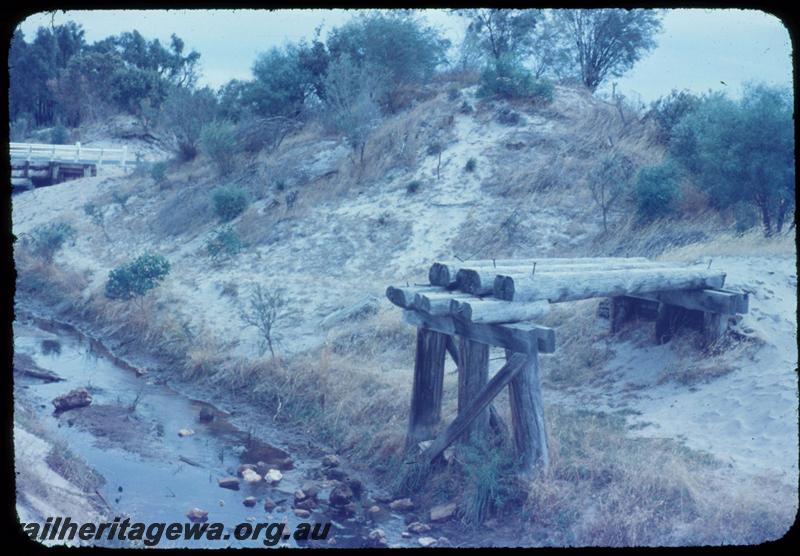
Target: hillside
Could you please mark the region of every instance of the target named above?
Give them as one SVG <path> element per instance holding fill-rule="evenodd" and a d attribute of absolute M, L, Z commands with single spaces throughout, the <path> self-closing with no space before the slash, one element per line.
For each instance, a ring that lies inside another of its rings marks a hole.
<path fill-rule="evenodd" d="M 336 452 L 378 483 L 390 485 L 401 464 L 413 358 L 413 332 L 383 296 L 387 284 L 425 282 L 428 265 L 436 259 L 553 256 L 641 256 L 688 262 L 705 257 L 728 274 L 727 284 L 751 292 L 750 309 L 714 353 L 703 353 L 688 333 L 663 346 L 652 346 L 650 328 L 632 326 L 613 336 L 596 316 L 597 301 L 578 302 L 553 311 L 546 324 L 556 328 L 557 354 L 543 358 L 544 397 L 554 451 L 553 473 L 528 485 L 501 484 L 502 462 L 472 463 L 451 472 L 457 477 L 479 468 L 496 482 L 495 544 L 503 544 L 504 527 L 527 523 L 519 542 L 531 545 L 752 543 L 782 536 L 797 511 L 796 254 L 791 237 L 732 236 L 719 215 L 701 209 L 681 220 L 638 224 L 631 200 L 623 200 L 610 212 L 608 234 L 587 186 L 610 148 L 625 155 L 638 169 L 664 157 L 648 120 L 575 88 L 556 86 L 552 104 L 477 100 L 474 86 L 432 84 L 411 108 L 384 119 L 370 137 L 361 163 L 344 141 L 312 122 L 285 139 L 275 151 L 241 156 L 233 173 L 221 177 L 205 156 L 185 164 L 171 163 L 161 184 L 145 171 L 126 174 L 114 170 L 13 196 L 13 233 L 20 238 L 47 222 L 66 221 L 78 231 L 74 245 L 65 246 L 50 265 L 17 248 L 17 306 L 72 322 L 101 339 L 118 355 L 147 367 L 152 375 L 235 396 L 237 409 L 255 421 L 268 417 Z M 109 271 L 147 250 L 167 257 L 172 269 L 164 283 L 139 304 L 108 300 L 103 294 Z M 239 254 L 215 262 L 206 251 L 207 242 L 221 227 L 213 211 L 212 190 L 223 184 L 246 189 L 250 203 L 229 225 L 245 245 Z M 276 324 L 277 359 L 260 349 L 258 331 L 241 320 L 252 284 L 282 289 L 286 304 Z M 440 476 L 429 493 L 416 495 L 421 508 L 455 499 L 467 520 L 481 495 L 471 487 L 462 492 Z M 446 373 L 445 416 L 455 414 L 455 377 Z M 87 202 L 103 210 L 103 226 L 86 216 Z M 92 141 L 115 143 L 105 130 L 92 130 Z M 441 158 L 429 148 L 441 144 Z"/>

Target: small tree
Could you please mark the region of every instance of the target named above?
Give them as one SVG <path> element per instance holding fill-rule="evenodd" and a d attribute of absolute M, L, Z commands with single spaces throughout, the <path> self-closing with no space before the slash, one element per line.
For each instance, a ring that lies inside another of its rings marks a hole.
<path fill-rule="evenodd" d="M 645 53 L 653 49 L 656 45 L 653 37 L 661 28 L 660 14 L 655 10 L 649 9 L 628 10 L 617 8 L 607 9 L 560 9 L 555 12 L 561 33 L 572 43 L 570 49 L 575 64 L 579 70 L 582 82 L 593 92 L 610 76 L 620 76 L 630 69 Z"/>
<path fill-rule="evenodd" d="M 607 215 L 610 209 L 629 188 L 629 184 L 633 173 L 633 165 L 627 157 L 618 153 L 613 153 L 602 159 L 596 174 L 588 179 L 587 184 L 594 200 L 601 210 L 604 233 L 608 231 Z"/>
<path fill-rule="evenodd" d="M 377 101 L 384 87 L 384 80 L 376 67 L 366 65 L 358 66 L 347 54 L 343 54 L 329 65 L 327 75 L 324 81 L 325 95 L 324 108 L 324 121 L 329 130 L 344 134 L 348 143 L 355 153 L 359 153 L 359 160 L 363 164 L 364 151 L 370 134 L 380 116 L 380 110 Z"/>
<path fill-rule="evenodd" d="M 105 296 L 111 299 L 129 300 L 137 298 L 143 299 L 148 292 L 158 286 L 168 274 L 170 270 L 170 265 L 166 258 L 158 254 L 145 253 L 129 263 L 124 264 L 110 271 L 105 290 Z"/>
<path fill-rule="evenodd" d="M 242 319 L 247 325 L 255 327 L 260 332 L 259 352 L 263 355 L 268 348 L 273 359 L 275 359 L 274 343 L 280 340 L 274 328 L 278 320 L 284 315 L 285 301 L 280 290 L 270 290 L 260 284 L 253 284 L 247 306 L 241 310 L 240 315 Z"/>
<path fill-rule="evenodd" d="M 234 126 L 228 122 L 220 121 L 216 121 L 205 125 L 202 129 L 199 140 L 201 150 L 213 161 L 221 175 L 227 174 L 233 170 L 234 166 L 237 143 Z"/>
<path fill-rule="evenodd" d="M 185 161 L 192 160 L 197 155 L 201 132 L 204 126 L 215 119 L 217 108 L 217 99 L 213 92 L 208 88 L 189 90 L 183 87 L 173 87 L 163 106 L 162 122 L 168 130 L 175 135 L 177 152 L 181 159 Z"/>
<path fill-rule="evenodd" d="M 89 201 L 83 205 L 84 212 L 90 219 L 94 225 L 100 228 L 107 241 L 110 241 L 111 239 L 105 226 L 105 212 L 103 207 L 99 207 L 93 202 Z"/>

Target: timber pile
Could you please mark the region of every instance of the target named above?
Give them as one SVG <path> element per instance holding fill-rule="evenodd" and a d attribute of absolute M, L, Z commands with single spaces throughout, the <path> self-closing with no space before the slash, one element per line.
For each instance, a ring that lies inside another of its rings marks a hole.
<path fill-rule="evenodd" d="M 408 447 L 431 439 L 421 456 L 424 461 L 434 462 L 452 442 L 479 443 L 491 430 L 508 430 L 490 403 L 508 385 L 514 442 L 524 473 L 548 464 L 548 453 L 538 372 L 538 354 L 555 352 L 555 331 L 534 323 L 548 312 L 550 304 L 593 298 L 610 298 L 602 307 L 603 315 L 611 321 L 612 332 L 629 319 L 655 320 L 656 341 L 667 342 L 677 325 L 693 322 L 704 332 L 705 341 L 712 344 L 724 331 L 729 315 L 748 312 L 747 294 L 724 289 L 725 273 L 704 266 L 649 261 L 645 258 L 543 258 L 434 262 L 429 271 L 429 284 L 387 288 L 387 298 L 403 310 L 405 322 L 417 327 L 417 346 L 408 433 Z M 458 417 L 434 438 L 433 432 L 440 420 L 444 363 L 447 352 L 455 361 L 459 372 Z M 506 365 L 489 380 L 488 371 L 489 345 L 506 349 Z"/>

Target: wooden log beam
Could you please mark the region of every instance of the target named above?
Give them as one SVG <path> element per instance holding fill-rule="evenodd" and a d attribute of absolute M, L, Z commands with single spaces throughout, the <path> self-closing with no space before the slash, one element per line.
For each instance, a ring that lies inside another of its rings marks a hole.
<path fill-rule="evenodd" d="M 548 313 L 550 306 L 546 301 L 540 301 L 528 303 L 524 302 L 512 302 L 494 299 L 478 299 L 474 298 L 467 300 L 457 300 L 455 315 L 460 318 L 477 323 L 507 323 L 532 320 L 539 318 Z"/>
<path fill-rule="evenodd" d="M 441 418 L 441 411 L 446 341 L 446 335 L 429 329 L 417 328 L 416 353 L 407 439 L 407 447 L 432 437 L 434 428 Z"/>
<path fill-rule="evenodd" d="M 555 349 L 555 332 L 549 328 L 530 323 L 494 324 L 476 323 L 446 316 L 434 316 L 414 310 L 405 310 L 403 314 L 406 322 L 414 326 L 426 328 L 445 334 L 462 336 L 474 341 L 508 349 L 518 353 L 528 353 L 535 348 L 542 353 L 553 353 Z"/>
<path fill-rule="evenodd" d="M 528 266 L 512 266 L 497 268 L 486 267 L 460 268 L 456 274 L 455 289 L 475 295 L 487 295 L 493 293 L 494 282 L 497 274 L 512 276 L 521 278 L 541 273 L 583 273 L 589 271 L 600 271 L 634 269 L 661 268 L 675 268 L 680 266 L 674 263 L 668 263 L 645 261 L 625 261 L 623 262 L 600 262 L 565 264 L 542 263 Z"/>
<path fill-rule="evenodd" d="M 482 260 L 450 261 L 434 262 L 429 271 L 429 280 L 431 284 L 446 287 L 455 287 L 458 269 L 467 268 L 483 268 L 500 270 L 504 267 L 518 267 L 522 266 L 532 268 L 535 263 L 538 270 L 539 266 L 611 263 L 618 262 L 637 262 L 641 263 L 648 262 L 646 258 L 640 257 L 627 258 L 605 257 L 581 258 L 555 258 L 542 257 L 538 258 Z"/>
<path fill-rule="evenodd" d="M 418 293 L 431 292 L 444 292 L 444 289 L 436 286 L 420 286 L 398 287 L 389 286 L 386 291 L 386 295 L 390 302 L 399 307 L 406 309 L 410 309 L 414 308 L 414 303 L 415 297 Z"/>
<path fill-rule="evenodd" d="M 516 353 L 509 360 L 488 382 L 477 395 L 469 406 L 465 407 L 448 427 L 437 436 L 429 447 L 421 454 L 421 458 L 431 464 L 442 452 L 465 432 L 474 419 L 478 418 L 497 395 L 521 370 L 526 360 L 526 355 Z"/>
<path fill-rule="evenodd" d="M 456 301 L 460 300 L 475 299 L 475 297 L 470 295 L 457 292 L 446 291 L 444 292 L 420 292 L 416 294 L 414 299 L 413 308 L 420 310 L 432 315 L 454 315 L 458 306 Z"/>
<path fill-rule="evenodd" d="M 724 284 L 725 273 L 695 268 L 681 269 L 635 269 L 611 271 L 588 271 L 579 275 L 568 273 L 543 273 L 524 278 L 500 275 L 495 279 L 494 294 L 499 299 L 519 301 L 533 301 L 545 299 L 553 303 L 599 297 L 607 297 L 670 290 L 718 288 Z"/>
<path fill-rule="evenodd" d="M 458 390 L 458 411 L 459 415 L 465 412 L 477 398 L 488 382 L 489 366 L 489 345 L 477 342 L 461 337 L 459 343 Z M 483 444 L 488 436 L 489 424 L 489 413 L 485 411 L 480 411 L 473 417 L 460 438 L 462 443 L 477 446 Z"/>
<path fill-rule="evenodd" d="M 545 426 L 544 409 L 542 398 L 537 353 L 532 351 L 527 357 L 523 364 L 520 372 L 516 374 L 509 384 L 509 399 L 512 422 L 512 428 L 515 446 L 521 469 L 524 474 L 529 474 L 538 467 L 547 467 L 549 460 L 549 452 Z M 507 351 L 506 356 L 508 361 L 512 358 L 513 354 Z"/>

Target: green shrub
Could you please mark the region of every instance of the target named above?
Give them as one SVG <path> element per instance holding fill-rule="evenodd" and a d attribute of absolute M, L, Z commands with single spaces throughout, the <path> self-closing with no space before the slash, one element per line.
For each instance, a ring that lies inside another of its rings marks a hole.
<path fill-rule="evenodd" d="M 464 101 L 461 105 L 458 111 L 462 114 L 469 114 L 473 112 L 473 107 L 466 101 Z"/>
<path fill-rule="evenodd" d="M 422 182 L 418 180 L 415 180 L 411 182 L 406 186 L 406 190 L 408 194 L 413 194 L 417 192 L 420 188 L 422 186 Z"/>
<path fill-rule="evenodd" d="M 105 290 L 106 298 L 127 300 L 143 296 L 149 291 L 159 285 L 170 271 L 170 264 L 163 256 L 149 253 L 145 253 L 131 262 L 124 264 L 110 271 Z"/>
<path fill-rule="evenodd" d="M 206 251 L 215 263 L 221 262 L 240 253 L 244 247 L 243 243 L 235 231 L 229 227 L 225 227 L 216 231 L 207 241 L 205 247 Z"/>
<path fill-rule="evenodd" d="M 202 152 L 206 154 L 214 163 L 221 175 L 228 173 L 233 170 L 237 146 L 237 141 L 234 126 L 227 122 L 217 122 L 210 123 L 203 127 L 200 137 L 200 145 Z"/>
<path fill-rule="evenodd" d="M 50 144 L 65 144 L 69 143 L 69 133 L 65 126 L 58 124 L 51 130 L 50 139 Z"/>
<path fill-rule="evenodd" d="M 212 197 L 215 211 L 218 217 L 221 222 L 229 222 L 238 216 L 244 211 L 248 204 L 248 200 L 246 192 L 241 188 L 237 186 L 220 186 L 213 190 Z"/>
<path fill-rule="evenodd" d="M 35 227 L 26 239 L 26 243 L 30 245 L 31 251 L 34 255 L 41 258 L 46 261 L 51 262 L 56 252 L 60 250 L 67 241 L 74 242 L 76 236 L 76 232 L 72 226 L 66 223 L 58 222 L 60 223 L 51 223 Z"/>
<path fill-rule="evenodd" d="M 159 161 L 151 164 L 149 168 L 149 173 L 151 177 L 156 184 L 160 184 L 164 182 L 166 178 L 167 164 L 165 161 Z"/>
<path fill-rule="evenodd" d="M 676 165 L 670 161 L 658 165 L 642 168 L 639 172 L 635 189 L 635 196 L 638 214 L 644 219 L 652 219 L 667 215 L 673 211 L 675 203 L 679 195 L 679 174 Z"/>
<path fill-rule="evenodd" d="M 517 61 L 507 58 L 491 63 L 485 67 L 481 74 L 477 95 L 482 98 L 492 97 L 506 99 L 526 98 L 538 100 L 548 103 L 553 99 L 553 85 L 549 81 L 537 79 Z"/>
<path fill-rule="evenodd" d="M 477 164 L 477 162 L 475 158 L 470 158 L 467 162 L 465 166 L 465 171 L 471 173 L 475 171 Z"/>

